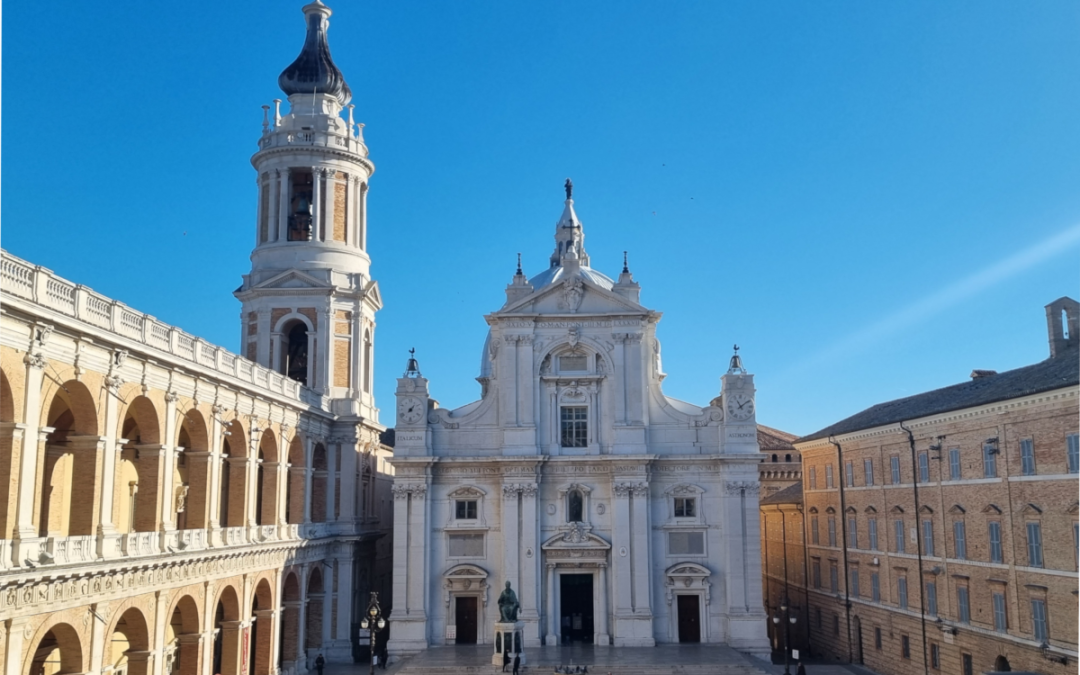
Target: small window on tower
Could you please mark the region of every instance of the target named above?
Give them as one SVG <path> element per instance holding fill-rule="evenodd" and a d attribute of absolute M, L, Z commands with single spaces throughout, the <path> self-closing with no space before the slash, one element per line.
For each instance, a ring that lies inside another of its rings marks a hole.
<path fill-rule="evenodd" d="M 288 216 L 288 241 L 308 241 L 312 239 L 313 195 L 313 183 L 311 171 L 305 171 L 291 170 L 290 175 L 290 208 Z"/>
<path fill-rule="evenodd" d="M 299 321 L 295 321 L 283 332 L 285 336 L 282 358 L 282 374 L 307 386 L 308 364 L 308 338 L 306 325 Z"/>

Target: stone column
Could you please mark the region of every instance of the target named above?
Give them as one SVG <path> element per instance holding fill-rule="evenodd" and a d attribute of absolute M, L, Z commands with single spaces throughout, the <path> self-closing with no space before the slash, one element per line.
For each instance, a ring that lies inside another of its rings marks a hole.
<path fill-rule="evenodd" d="M 242 621 L 225 621 L 221 622 L 222 643 L 221 675 L 248 675 L 248 673 L 239 673 L 240 665 L 243 661 L 241 651 L 243 647 L 242 636 L 244 625 Z"/>
<path fill-rule="evenodd" d="M 91 605 L 90 610 L 94 613 L 91 617 L 89 653 L 90 658 L 89 663 L 91 673 L 97 673 L 101 671 L 104 665 L 105 653 L 106 646 L 109 645 L 108 637 L 105 633 L 106 629 L 106 623 L 98 620 L 93 615 L 108 617 L 109 602 L 100 602 Z"/>
<path fill-rule="evenodd" d="M 561 441 L 560 438 L 560 429 L 559 410 L 557 398 L 557 388 L 554 382 L 548 382 L 545 386 L 548 394 L 549 408 L 549 418 L 548 422 L 549 436 L 549 454 L 554 456 L 558 454 Z"/>
<path fill-rule="evenodd" d="M 309 466 L 304 469 L 304 486 L 305 486 L 303 498 L 303 522 L 305 525 L 312 523 L 311 516 L 312 492 L 314 470 Z"/>
<path fill-rule="evenodd" d="M 503 568 L 505 579 L 495 579 L 494 585 L 501 592 L 504 581 L 510 581 L 519 594 L 522 590 L 519 574 L 520 566 L 519 559 L 522 543 L 519 528 L 519 508 L 520 486 L 513 484 L 503 484 L 503 505 L 501 522 L 503 545 Z"/>
<path fill-rule="evenodd" d="M 359 244 L 361 248 L 366 251 L 367 222 L 366 217 L 367 213 L 366 204 L 366 198 L 368 190 L 368 184 L 364 182 L 360 184 L 359 195 L 359 211 L 358 218 Z"/>
<path fill-rule="evenodd" d="M 285 168 L 274 170 L 277 176 L 278 194 L 278 207 L 275 213 L 277 218 L 279 237 L 280 241 L 287 241 L 288 237 L 288 221 L 290 202 L 289 198 L 290 184 L 290 169 Z"/>
<path fill-rule="evenodd" d="M 326 444 L 327 465 L 326 492 L 326 523 L 336 522 L 335 510 L 336 498 L 336 488 L 338 469 L 338 460 L 337 453 L 334 449 L 337 445 L 333 442 L 328 441 Z"/>
<path fill-rule="evenodd" d="M 24 405 L 25 432 L 18 470 L 18 497 L 16 505 L 16 526 L 13 535 L 13 558 L 21 565 L 23 560 L 30 558 L 36 559 L 39 554 L 38 545 L 38 530 L 34 521 L 34 506 L 38 485 L 37 477 L 39 457 L 43 455 L 47 434 L 53 430 L 47 427 L 39 428 L 41 411 L 41 390 L 46 362 L 41 354 L 28 354 L 23 358 L 26 365 Z"/>
<path fill-rule="evenodd" d="M 0 654 L 4 655 L 2 675 L 24 675 L 23 664 L 24 631 L 31 618 L 28 616 L 0 621 Z M 37 645 L 30 645 L 31 650 Z"/>
<path fill-rule="evenodd" d="M 555 564 L 550 562 L 546 564 L 546 613 L 548 630 L 545 639 L 545 646 L 558 646 L 558 639 L 557 635 L 558 623 L 558 617 L 556 612 L 555 599 Z"/>
<path fill-rule="evenodd" d="M 308 594 L 307 596 L 309 574 L 310 570 L 309 565 L 304 564 L 299 567 L 298 574 L 299 572 L 300 602 L 297 616 L 299 623 L 297 641 L 297 653 L 298 665 L 297 670 L 302 673 L 308 671 L 307 662 L 306 644 L 307 638 L 306 634 L 307 626 L 307 613 L 306 609 L 308 601 Z"/>
<path fill-rule="evenodd" d="M 627 334 L 612 334 L 615 340 L 614 359 L 615 379 L 613 391 L 617 392 L 614 398 L 616 423 L 625 426 L 628 422 L 628 390 L 630 386 L 627 377 L 627 355 L 626 342 Z"/>
<path fill-rule="evenodd" d="M 427 623 L 428 582 L 426 562 L 428 553 L 427 484 L 403 484 L 395 482 L 392 491 L 395 502 L 394 537 L 394 555 L 395 573 L 393 577 L 394 597 L 394 608 L 390 618 L 394 623 L 391 640 L 388 646 L 390 652 L 396 654 L 412 652 L 428 647 Z"/>
<path fill-rule="evenodd" d="M 649 488 L 647 483 L 639 482 L 633 486 L 631 493 L 632 519 L 632 541 L 631 554 L 633 562 L 633 578 L 634 588 L 633 601 L 635 614 L 652 619 L 650 582 L 652 574 L 652 566 L 650 558 L 650 548 L 648 539 L 651 532 L 648 510 Z"/>
<path fill-rule="evenodd" d="M 163 675 L 163 668 L 165 645 L 165 634 L 167 623 L 166 614 L 169 597 L 168 591 L 154 591 L 155 601 L 153 631 L 151 637 L 151 648 L 154 654 L 158 655 L 152 665 L 152 670 L 145 671 L 145 675 Z M 129 664 L 131 660 L 129 651 Z"/>
<path fill-rule="evenodd" d="M 526 483 L 521 486 L 521 553 L 524 557 L 520 560 L 521 570 L 521 602 L 523 609 L 521 618 L 525 623 L 525 647 L 540 647 L 540 638 L 543 632 L 540 623 L 540 546 L 541 542 L 538 535 L 538 522 L 537 501 L 538 485 L 534 483 Z"/>
<path fill-rule="evenodd" d="M 322 618 L 322 629 L 321 644 L 325 648 L 331 645 L 334 633 L 332 609 L 336 593 L 333 590 L 334 579 L 337 575 L 337 571 L 335 567 L 327 566 L 323 565 L 323 580 L 324 596 L 322 608 L 323 613 Z"/>
<path fill-rule="evenodd" d="M 253 611 L 254 619 L 258 626 L 254 648 L 254 671 L 256 675 L 268 674 L 276 671 L 277 663 L 277 646 L 279 630 L 276 624 L 276 611 L 272 608 Z"/>
<path fill-rule="evenodd" d="M 609 625 L 609 616 L 610 612 L 608 596 L 608 578 L 607 571 L 608 565 L 602 562 L 599 567 L 599 590 L 598 597 L 599 613 L 597 617 L 596 627 L 597 635 L 594 643 L 601 646 L 606 646 L 610 645 Z"/>
<path fill-rule="evenodd" d="M 280 173 L 277 169 L 267 173 L 265 182 L 261 183 L 261 189 L 266 190 L 266 198 L 267 210 L 265 214 L 261 212 L 263 203 L 262 195 L 260 195 L 259 206 L 260 211 L 259 216 L 261 226 L 262 218 L 266 218 L 268 234 L 272 240 L 285 241 L 280 225 L 279 209 L 280 203 L 279 193 L 280 187 Z"/>
<path fill-rule="evenodd" d="M 117 457 L 122 449 L 122 443 L 118 442 L 116 435 L 118 424 L 118 397 L 117 392 L 120 382 L 119 378 L 110 377 L 106 379 L 105 404 L 104 450 L 102 454 L 102 469 L 98 532 L 100 536 L 98 542 L 98 555 L 104 558 L 115 557 L 119 552 L 110 539 L 114 540 L 117 533 L 116 525 L 113 521 L 115 481 L 117 468 Z"/>
<path fill-rule="evenodd" d="M 535 426 L 533 415 L 535 406 L 534 401 L 533 374 L 532 370 L 533 364 L 533 335 L 523 335 L 518 337 L 517 364 L 518 372 L 516 378 L 518 385 L 519 426 Z M 535 439 L 533 444 L 535 448 Z"/>
<path fill-rule="evenodd" d="M 324 232 L 323 241 L 333 241 L 333 232 L 335 212 L 336 182 L 336 171 L 332 169 L 324 169 L 325 181 L 325 205 Z"/>
<path fill-rule="evenodd" d="M 337 591 L 334 596 L 337 603 L 337 617 L 334 646 L 339 659 L 344 661 L 351 658 L 351 643 L 350 636 L 354 590 L 353 585 L 354 581 L 353 568 L 354 562 L 351 556 L 351 545 L 346 555 L 335 559 L 334 563 L 337 582 Z"/>
<path fill-rule="evenodd" d="M 162 492 L 160 521 L 166 531 L 175 529 L 175 491 L 173 482 L 175 470 L 175 455 L 174 442 L 177 437 L 176 424 L 176 406 L 179 396 L 175 391 L 168 391 L 165 396 L 166 404 L 164 438 L 165 442 L 162 447 Z"/>
<path fill-rule="evenodd" d="M 313 198 L 312 199 L 312 233 L 314 241 L 324 241 L 325 239 L 322 224 L 324 211 L 321 198 L 322 196 L 322 169 L 319 167 L 312 167 Z"/>
<path fill-rule="evenodd" d="M 285 362 L 282 347 L 282 334 L 276 331 L 271 333 L 270 339 L 271 345 L 271 361 L 268 365 L 270 369 L 276 372 L 284 374 L 284 368 Z"/>
<path fill-rule="evenodd" d="M 613 513 L 612 559 L 615 582 L 615 612 L 616 622 L 622 617 L 631 616 L 633 612 L 631 562 L 630 552 L 632 548 L 631 536 L 630 495 L 631 487 L 629 483 L 616 483 L 614 487 Z"/>
<path fill-rule="evenodd" d="M 356 442 L 351 440 L 338 443 L 341 464 L 340 471 L 341 480 L 340 485 L 341 494 L 340 499 L 341 508 L 339 520 L 349 525 L 350 532 L 355 531 L 354 526 L 357 515 L 355 511 L 357 482 L 357 453 Z"/>

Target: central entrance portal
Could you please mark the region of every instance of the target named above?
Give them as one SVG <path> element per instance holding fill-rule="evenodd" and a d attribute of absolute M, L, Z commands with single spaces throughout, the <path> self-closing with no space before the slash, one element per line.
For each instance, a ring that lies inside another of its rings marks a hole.
<path fill-rule="evenodd" d="M 456 644 L 477 644 L 477 597 L 457 596 L 455 604 Z"/>
<path fill-rule="evenodd" d="M 593 593 L 593 574 L 560 574 L 560 615 L 561 637 L 563 643 L 576 642 L 592 643 L 594 638 Z"/>

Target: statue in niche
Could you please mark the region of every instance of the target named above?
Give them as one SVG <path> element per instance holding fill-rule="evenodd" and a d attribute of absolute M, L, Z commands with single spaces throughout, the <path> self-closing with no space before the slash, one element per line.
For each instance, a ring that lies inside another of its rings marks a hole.
<path fill-rule="evenodd" d="M 504 623 L 512 623 L 517 621 L 517 616 L 520 609 L 520 605 L 516 593 L 512 590 L 510 581 L 505 582 L 505 588 L 498 598 L 498 604 L 500 612 L 500 621 Z"/>
<path fill-rule="evenodd" d="M 562 298 L 564 306 L 572 313 L 576 313 L 581 304 L 585 290 L 583 281 L 578 277 L 574 277 L 566 280 L 563 285 Z"/>

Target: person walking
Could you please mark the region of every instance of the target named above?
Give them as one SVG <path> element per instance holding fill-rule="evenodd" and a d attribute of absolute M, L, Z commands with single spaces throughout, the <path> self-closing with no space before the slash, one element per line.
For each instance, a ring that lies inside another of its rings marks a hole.
<path fill-rule="evenodd" d="M 804 666 L 800 660 L 798 663 L 797 671 L 796 675 L 806 675 L 806 670 Z"/>
<path fill-rule="evenodd" d="M 323 671 L 326 663 L 324 658 L 321 652 L 315 660 L 315 667 L 318 675 L 323 675 Z"/>
<path fill-rule="evenodd" d="M 509 649 L 503 652 L 503 662 L 502 671 L 503 673 L 507 672 L 507 669 L 511 662 L 509 653 Z"/>
<path fill-rule="evenodd" d="M 513 675 L 519 675 L 520 665 L 520 654 L 516 654 L 513 660 Z"/>

